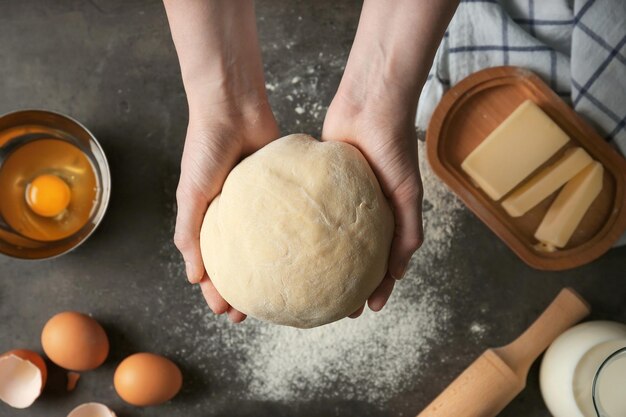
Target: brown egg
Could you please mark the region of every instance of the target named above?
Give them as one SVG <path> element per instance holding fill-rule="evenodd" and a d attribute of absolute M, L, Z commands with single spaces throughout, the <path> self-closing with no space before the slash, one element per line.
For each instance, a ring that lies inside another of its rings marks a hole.
<path fill-rule="evenodd" d="M 100 324 L 92 318 L 77 312 L 62 312 L 52 317 L 44 327 L 41 338 L 43 349 L 52 362 L 66 369 L 76 371 L 84 371 L 94 369 L 101 365 L 105 360 L 109 351 L 109 343 L 106 333 Z"/>
<path fill-rule="evenodd" d="M 143 406 L 158 405 L 171 399 L 178 393 L 182 385 L 182 375 L 180 369 L 170 360 L 162 356 L 150 353 L 138 353 L 125 358 L 118 366 L 114 375 L 114 386 L 118 394 L 124 401 L 136 406 Z"/>

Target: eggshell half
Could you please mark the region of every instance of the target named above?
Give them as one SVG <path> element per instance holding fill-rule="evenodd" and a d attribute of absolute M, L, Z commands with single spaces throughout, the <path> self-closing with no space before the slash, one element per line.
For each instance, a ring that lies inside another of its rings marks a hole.
<path fill-rule="evenodd" d="M 44 326 L 41 338 L 43 349 L 52 362 L 66 369 L 74 371 L 85 371 L 97 368 L 105 361 L 109 351 L 109 343 L 107 335 L 101 325 L 91 317 L 77 312 L 62 312 L 52 317 Z"/>
<path fill-rule="evenodd" d="M 15 408 L 28 408 L 39 397 L 47 379 L 47 369 L 43 358 L 35 352 L 28 350 L 20 349 L 10 351 L 0 355 L 0 400 Z"/>
<path fill-rule="evenodd" d="M 182 384 L 182 374 L 177 365 L 165 357 L 150 353 L 138 353 L 125 358 L 118 366 L 114 375 L 114 386 L 118 394 L 124 401 L 136 406 L 149 406 L 163 403 L 171 399 L 180 391 Z"/>
<path fill-rule="evenodd" d="M 106 406 L 100 403 L 91 402 L 80 405 L 73 409 L 66 417 L 116 417 L 115 413 Z"/>

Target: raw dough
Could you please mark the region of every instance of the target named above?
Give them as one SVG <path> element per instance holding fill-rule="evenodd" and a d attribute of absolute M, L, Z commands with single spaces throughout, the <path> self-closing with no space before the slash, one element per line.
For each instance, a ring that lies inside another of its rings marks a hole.
<path fill-rule="evenodd" d="M 214 199 L 206 214 L 201 232 L 201 250 L 206 269 L 217 290 L 233 307 L 253 317 L 274 323 L 303 328 L 319 326 L 345 317 L 357 309 L 380 283 L 386 271 L 394 224 L 391 210 L 370 167 L 360 152 L 353 146 L 340 142 L 320 142 L 305 134 L 293 134 L 274 141 L 242 161 L 230 173 L 219 196 Z"/>

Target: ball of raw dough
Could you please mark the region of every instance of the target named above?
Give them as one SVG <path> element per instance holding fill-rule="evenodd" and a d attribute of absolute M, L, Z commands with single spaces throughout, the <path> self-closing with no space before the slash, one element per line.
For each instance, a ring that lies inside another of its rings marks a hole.
<path fill-rule="evenodd" d="M 320 142 L 305 134 L 293 134 L 274 141 L 239 163 L 227 177 L 221 193 L 210 205 L 203 222 L 200 241 L 203 259 L 209 276 L 217 289 L 230 305 L 248 315 L 274 323 L 303 328 L 315 327 L 346 317 L 362 305 L 384 277 L 394 226 L 392 212 L 371 169 L 362 154 L 353 146 L 342 142 Z"/>

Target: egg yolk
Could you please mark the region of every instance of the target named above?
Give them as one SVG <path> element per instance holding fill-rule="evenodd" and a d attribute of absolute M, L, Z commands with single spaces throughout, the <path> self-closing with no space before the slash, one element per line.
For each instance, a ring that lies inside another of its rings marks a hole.
<path fill-rule="evenodd" d="M 37 177 L 30 183 L 26 190 L 26 201 L 29 207 L 37 214 L 44 217 L 55 217 L 65 210 L 69 204 L 71 197 L 71 192 L 68 184 L 56 175 L 46 174 Z"/>

